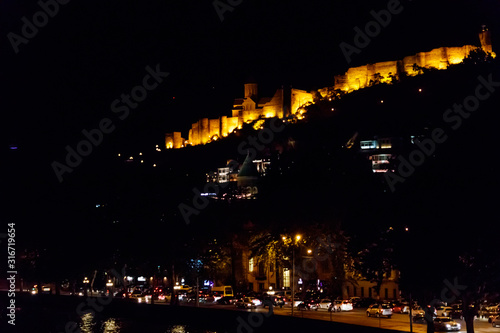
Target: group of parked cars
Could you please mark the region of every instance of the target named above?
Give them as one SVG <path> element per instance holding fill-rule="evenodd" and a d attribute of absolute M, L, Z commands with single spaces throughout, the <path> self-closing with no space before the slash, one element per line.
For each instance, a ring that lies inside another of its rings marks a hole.
<path fill-rule="evenodd" d="M 298 303 L 294 304 L 299 310 L 317 310 L 322 309 L 333 312 L 348 311 L 353 310 L 353 303 L 349 300 L 335 300 L 324 298 L 322 299 L 307 299 L 302 301 L 298 301 Z"/>

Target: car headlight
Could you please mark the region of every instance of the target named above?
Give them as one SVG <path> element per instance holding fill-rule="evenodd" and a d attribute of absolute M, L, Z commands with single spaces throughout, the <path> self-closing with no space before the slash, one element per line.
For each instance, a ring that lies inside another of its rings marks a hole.
<path fill-rule="evenodd" d="M 452 326 L 449 324 L 444 325 L 448 328 L 450 328 Z"/>

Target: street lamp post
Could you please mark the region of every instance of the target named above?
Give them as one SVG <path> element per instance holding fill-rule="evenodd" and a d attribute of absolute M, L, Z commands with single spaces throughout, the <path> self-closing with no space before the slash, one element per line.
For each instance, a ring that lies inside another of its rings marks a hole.
<path fill-rule="evenodd" d="M 295 264 L 295 248 L 296 242 L 300 241 L 301 237 L 301 235 L 296 235 L 295 238 L 294 242 L 292 244 L 292 276 L 291 280 L 292 286 L 292 310 L 291 314 L 293 318 L 294 313 L 295 293 L 295 268 L 294 270 Z"/>
<path fill-rule="evenodd" d="M 292 306 L 291 314 L 293 318 L 294 312 L 295 292 L 294 273 L 294 265 L 295 267 L 294 261 L 294 257 L 295 249 L 296 248 L 292 247 L 292 273 L 291 282 L 292 286 L 291 303 L 291 308 Z"/>

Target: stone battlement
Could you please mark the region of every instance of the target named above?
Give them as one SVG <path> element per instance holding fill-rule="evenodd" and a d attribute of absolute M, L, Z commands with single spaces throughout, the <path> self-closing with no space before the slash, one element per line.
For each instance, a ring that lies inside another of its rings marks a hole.
<path fill-rule="evenodd" d="M 401 60 L 389 61 L 375 63 L 347 69 L 349 70 L 343 75 L 338 75 L 334 77 L 334 86 L 321 89 L 319 91 L 322 97 L 327 97 L 332 90 L 340 90 L 346 92 L 350 92 L 370 86 L 373 82 L 390 83 L 393 78 L 397 78 L 404 74 L 410 76 L 414 76 L 418 74 L 413 65 L 427 69 L 447 69 L 450 65 L 459 64 L 469 55 L 471 51 L 478 49 L 478 46 L 469 45 L 465 45 L 460 47 L 445 47 L 437 48 L 427 52 L 420 52 L 414 55 L 405 57 Z M 479 33 L 480 47 L 485 53 L 491 53 L 494 58 L 496 54 L 492 51 L 491 36 L 489 30 L 484 30 Z"/>
<path fill-rule="evenodd" d="M 224 116 L 214 119 L 203 118 L 192 124 L 187 140 L 181 137 L 181 132 L 166 133 L 165 138 L 165 148 L 180 148 L 189 145 L 198 145 L 207 143 L 227 136 L 237 128 L 241 128 L 243 124 L 262 118 L 270 118 L 277 117 L 282 119 L 294 115 L 299 119 L 303 118 L 301 108 L 305 105 L 313 102 L 313 94 L 303 90 L 288 88 L 279 88 L 272 97 L 258 97 L 258 85 L 254 83 L 246 83 L 244 89 L 244 97 L 234 99 L 232 117 Z M 384 83 L 389 83 L 403 75 L 414 76 L 419 74 L 419 70 L 415 67 L 427 69 L 447 69 L 450 65 L 459 64 L 473 51 L 479 48 L 495 57 L 496 56 L 492 49 L 491 34 L 487 29 L 483 29 L 479 34 L 480 47 L 469 45 L 457 47 L 442 47 L 408 56 L 400 60 L 380 62 L 357 67 L 349 68 L 345 74 L 334 76 L 334 86 L 327 87 L 317 90 L 323 98 L 327 97 L 335 91 L 349 92 L 368 87 L 377 82 Z"/>

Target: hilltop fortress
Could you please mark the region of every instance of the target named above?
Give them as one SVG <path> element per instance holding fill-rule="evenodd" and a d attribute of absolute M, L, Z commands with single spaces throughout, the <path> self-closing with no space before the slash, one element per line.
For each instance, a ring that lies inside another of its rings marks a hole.
<path fill-rule="evenodd" d="M 244 123 L 248 123 L 261 118 L 271 118 L 276 117 L 283 119 L 292 116 L 301 120 L 303 111 L 302 106 L 313 102 L 314 93 L 292 88 L 281 88 L 276 91 L 273 97 L 258 97 L 258 85 L 254 83 L 246 83 L 244 89 L 244 97 L 235 99 L 233 104 L 232 117 L 225 116 L 215 119 L 203 118 L 191 125 L 187 140 L 181 137 L 181 132 L 166 133 L 165 138 L 165 148 L 180 148 L 189 145 L 198 145 L 207 143 L 227 136 L 237 128 L 241 128 Z M 322 88 L 318 90 L 322 98 L 326 98 L 338 91 L 349 93 L 353 91 L 371 86 L 374 82 L 389 83 L 403 75 L 414 76 L 419 74 L 418 68 L 433 69 L 446 69 L 451 65 L 458 64 L 478 47 L 470 44 L 458 47 L 443 47 L 405 57 L 401 60 L 380 62 L 351 68 L 344 74 L 334 76 L 334 86 Z M 496 56 L 492 49 L 491 36 L 489 31 L 484 28 L 479 34 L 480 48 L 486 53 Z"/>

